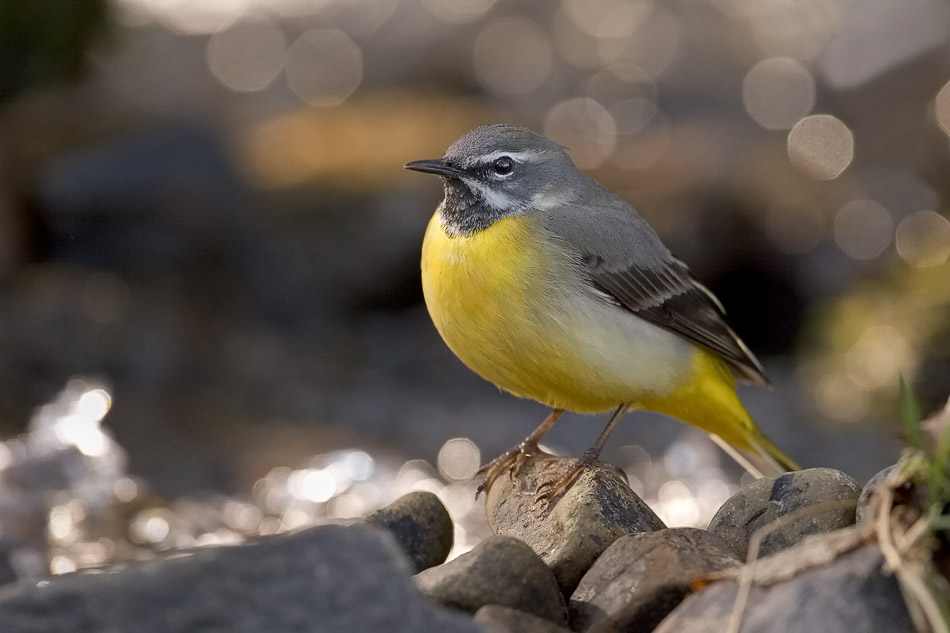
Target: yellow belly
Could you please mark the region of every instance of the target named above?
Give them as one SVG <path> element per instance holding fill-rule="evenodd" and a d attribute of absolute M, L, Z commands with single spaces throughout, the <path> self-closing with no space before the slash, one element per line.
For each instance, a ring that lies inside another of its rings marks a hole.
<path fill-rule="evenodd" d="M 422 281 L 427 307 L 435 325 L 448 346 L 472 370 L 504 390 L 554 407 L 587 413 L 606 411 L 622 403 L 651 401 L 655 409 L 662 398 L 689 384 L 692 374 L 698 348 L 609 304 L 582 283 L 568 254 L 548 245 L 537 222 L 528 216 L 507 217 L 468 237 L 447 236 L 437 212 L 427 228 L 422 255 Z"/>

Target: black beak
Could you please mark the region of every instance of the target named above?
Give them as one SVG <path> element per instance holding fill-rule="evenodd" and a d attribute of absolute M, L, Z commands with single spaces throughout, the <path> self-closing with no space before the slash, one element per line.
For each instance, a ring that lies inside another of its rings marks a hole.
<path fill-rule="evenodd" d="M 410 162 L 404 166 L 407 169 L 428 173 L 436 174 L 444 177 L 453 178 L 458 178 L 465 174 L 463 170 L 447 162 L 443 159 L 437 159 L 433 160 L 422 160 Z"/>

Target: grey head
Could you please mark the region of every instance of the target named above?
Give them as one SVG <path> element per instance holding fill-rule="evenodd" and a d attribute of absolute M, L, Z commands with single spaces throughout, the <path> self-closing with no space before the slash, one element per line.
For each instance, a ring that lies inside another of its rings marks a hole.
<path fill-rule="evenodd" d="M 488 227 L 496 221 L 509 216 L 571 202 L 582 188 L 591 182 L 574 164 L 562 147 L 550 139 L 525 128 L 499 124 L 478 128 L 458 139 L 441 159 L 416 161 L 407 164 L 405 168 L 440 175 L 444 181 L 445 198 L 442 207 L 442 215 L 447 230 L 454 235 L 468 235 Z"/>

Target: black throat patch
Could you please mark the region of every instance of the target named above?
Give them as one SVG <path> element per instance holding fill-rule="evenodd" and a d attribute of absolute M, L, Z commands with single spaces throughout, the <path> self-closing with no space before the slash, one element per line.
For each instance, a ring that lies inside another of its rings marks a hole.
<path fill-rule="evenodd" d="M 466 237 L 486 228 L 498 220 L 508 215 L 505 211 L 491 207 L 484 198 L 461 181 L 456 179 L 445 179 L 444 189 L 445 193 L 441 214 L 445 226 L 450 235 L 457 237 Z"/>

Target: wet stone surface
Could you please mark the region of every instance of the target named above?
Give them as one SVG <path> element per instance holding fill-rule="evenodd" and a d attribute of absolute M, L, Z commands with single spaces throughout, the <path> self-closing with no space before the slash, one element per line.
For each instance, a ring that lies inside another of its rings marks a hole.
<path fill-rule="evenodd" d="M 512 536 L 522 540 L 530 546 L 552 570 L 563 593 L 570 596 L 583 575 L 610 544 L 622 535 L 663 529 L 665 525 L 641 498 L 633 492 L 615 468 L 600 462 L 580 475 L 575 483 L 561 496 L 548 504 L 535 504 L 536 490 L 541 483 L 553 479 L 572 463 L 573 459 L 540 455 L 528 459 L 516 477 L 500 476 L 488 491 L 486 497 L 486 513 L 493 533 Z"/>
<path fill-rule="evenodd" d="M 258 633 L 266 631 L 324 632 L 328 631 L 425 633 L 430 632 L 476 633 L 487 629 L 469 618 L 434 604 L 416 591 L 410 578 L 411 565 L 391 535 L 381 529 L 358 526 L 322 526 L 287 536 L 274 537 L 243 545 L 207 548 L 118 569 L 102 574 L 69 574 L 54 579 L 43 585 L 9 586 L 0 600 L 0 620 L 8 633 L 101 633 L 105 631 L 136 631 L 142 633 L 191 633 L 195 631 L 226 631 L 236 633 Z"/>
<path fill-rule="evenodd" d="M 742 560 L 746 559 L 751 537 L 768 525 L 768 533 L 761 537 L 758 553 L 759 557 L 767 556 L 799 542 L 806 536 L 839 529 L 855 523 L 855 507 L 861 488 L 853 478 L 837 470 L 825 468 L 814 468 L 759 479 L 745 486 L 725 502 L 710 522 L 708 530 L 723 539 Z"/>
<path fill-rule="evenodd" d="M 506 606 L 494 604 L 489 604 L 479 609 L 474 616 L 475 621 L 488 625 L 494 633 L 568 633 L 569 629 L 534 615 Z"/>
<path fill-rule="evenodd" d="M 648 633 L 692 591 L 692 580 L 742 564 L 723 541 L 707 531 L 693 528 L 675 528 L 620 537 L 602 554 L 583 578 L 572 596 L 569 604 L 571 628 L 576 631 L 599 630 L 614 630 L 635 633 Z"/>
<path fill-rule="evenodd" d="M 390 531 L 412 561 L 416 572 L 419 572 L 444 562 L 450 551 L 453 543 L 453 524 L 447 510 L 435 494 L 425 491 L 415 491 L 401 497 L 389 505 L 375 512 L 366 519 L 366 523 L 378 526 Z"/>
<path fill-rule="evenodd" d="M 484 540 L 469 552 L 445 564 L 431 568 L 415 576 L 416 585 L 422 592 L 443 605 L 472 612 L 488 604 L 502 604 L 559 623 L 566 622 L 566 609 L 559 588 L 551 571 L 537 555 L 524 543 L 512 537 L 494 536 Z"/>
<path fill-rule="evenodd" d="M 741 633 L 854 633 L 909 633 L 914 630 L 894 576 L 882 571 L 883 556 L 875 545 L 867 545 L 797 575 L 768 584 L 753 584 L 741 616 Z M 737 600 L 738 583 L 734 581 L 720 581 L 689 597 L 655 629 L 655 633 L 719 633 L 726 631 Z M 790 554 L 789 566 L 797 553 L 790 549 L 778 555 Z"/>
<path fill-rule="evenodd" d="M 856 512 L 856 521 L 859 523 L 867 519 L 870 508 L 869 506 L 871 495 L 878 486 L 883 483 L 896 468 L 896 465 L 892 465 L 876 473 L 864 486 L 857 501 Z"/>

